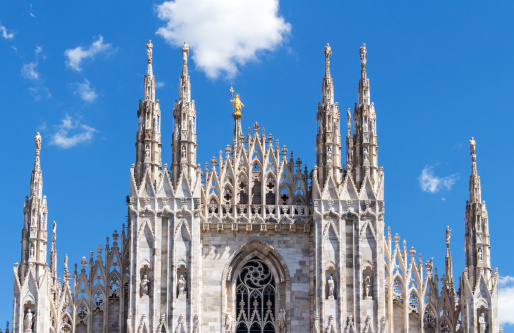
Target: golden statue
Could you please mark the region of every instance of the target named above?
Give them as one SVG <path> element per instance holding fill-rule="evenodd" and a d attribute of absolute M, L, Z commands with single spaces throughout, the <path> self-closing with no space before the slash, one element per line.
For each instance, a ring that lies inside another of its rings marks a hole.
<path fill-rule="evenodd" d="M 241 110 L 244 105 L 241 101 L 239 97 L 239 94 L 236 94 L 234 99 L 230 101 L 233 103 L 234 111 L 233 116 L 236 116 L 241 117 L 242 115 Z"/>

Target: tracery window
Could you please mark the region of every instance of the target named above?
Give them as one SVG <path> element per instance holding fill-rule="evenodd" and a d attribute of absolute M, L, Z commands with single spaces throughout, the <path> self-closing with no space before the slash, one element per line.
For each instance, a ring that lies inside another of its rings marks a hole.
<path fill-rule="evenodd" d="M 257 258 L 252 258 L 240 271 L 237 279 L 236 300 L 236 333 L 275 333 L 275 314 L 276 292 L 274 279 L 270 269 L 263 261 Z"/>
<path fill-rule="evenodd" d="M 430 306 L 428 306 L 425 311 L 424 318 L 424 323 L 425 327 L 431 327 L 435 328 L 436 326 L 436 319 L 434 315 Z"/>

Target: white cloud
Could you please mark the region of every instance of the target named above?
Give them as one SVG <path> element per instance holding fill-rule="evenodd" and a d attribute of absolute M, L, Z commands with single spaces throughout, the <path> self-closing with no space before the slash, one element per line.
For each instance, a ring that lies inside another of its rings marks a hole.
<path fill-rule="evenodd" d="M 436 193 L 440 191 L 445 189 L 449 191 L 458 178 L 458 173 L 447 176 L 442 178 L 435 175 L 433 169 L 434 165 L 426 165 L 421 172 L 421 174 L 418 179 L 421 188 L 423 192 Z"/>
<path fill-rule="evenodd" d="M 90 82 L 85 78 L 83 83 L 75 83 L 74 85 L 77 87 L 76 92 L 85 102 L 94 102 L 98 96 L 94 89 L 90 86 Z"/>
<path fill-rule="evenodd" d="M 41 77 L 37 69 L 38 62 L 36 60 L 35 62 L 31 62 L 27 64 L 23 64 L 22 69 L 22 76 L 25 78 L 32 80 L 37 80 Z"/>
<path fill-rule="evenodd" d="M 499 295 L 498 299 L 499 313 L 499 317 L 500 325 L 504 325 L 508 324 L 510 325 L 514 325 L 514 318 L 512 315 L 514 312 L 514 277 L 510 276 L 500 276 L 499 281 Z"/>
<path fill-rule="evenodd" d="M 197 67 L 204 71 L 209 78 L 216 78 L 222 73 L 226 73 L 229 77 L 234 75 L 238 72 L 237 65 L 241 66 L 252 60 L 256 60 L 259 52 L 273 50 L 282 43 L 291 30 L 291 25 L 284 20 L 279 14 L 279 0 L 225 0 L 221 1 L 203 0 L 175 0 L 165 2 L 157 7 L 158 16 L 161 20 L 166 21 L 166 26 L 158 29 L 157 33 L 173 46 L 181 47 L 184 41 L 188 42 L 192 50 L 192 56 Z"/>
<path fill-rule="evenodd" d="M 0 24 L 0 29 L 2 37 L 7 40 L 10 40 L 14 38 L 14 32 L 8 32 L 7 28 L 4 26 Z"/>
<path fill-rule="evenodd" d="M 37 102 L 43 98 L 51 98 L 52 95 L 48 89 L 40 84 L 36 84 L 38 85 L 27 88 Z"/>
<path fill-rule="evenodd" d="M 52 135 L 50 143 L 64 149 L 70 148 L 78 144 L 85 143 L 89 143 L 93 139 L 94 135 L 97 130 L 89 126 L 80 123 L 79 119 L 73 118 L 67 114 L 60 125 L 59 124 L 57 132 Z"/>
<path fill-rule="evenodd" d="M 166 85 L 165 84 L 164 82 L 159 82 L 159 81 L 155 83 L 155 85 L 157 89 L 162 88 Z"/>
<path fill-rule="evenodd" d="M 76 71 L 82 71 L 81 64 L 84 59 L 94 59 L 96 55 L 101 53 L 108 54 L 114 50 L 112 44 L 103 42 L 103 36 L 100 35 L 97 41 L 93 42 L 89 47 L 85 48 L 80 46 L 73 49 L 65 49 L 66 65 L 72 69 Z"/>

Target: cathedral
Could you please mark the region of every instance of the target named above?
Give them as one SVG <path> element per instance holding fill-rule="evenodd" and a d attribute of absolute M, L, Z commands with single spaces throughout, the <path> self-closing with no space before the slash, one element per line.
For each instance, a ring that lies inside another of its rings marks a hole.
<path fill-rule="evenodd" d="M 321 98 L 312 119 L 318 129 L 315 140 L 316 164 L 311 170 L 256 123 L 244 134 L 241 121 L 244 106 L 239 95 L 233 92 L 233 141 L 202 167 L 197 159 L 197 133 L 196 129 L 197 115 L 188 68 L 189 47 L 185 42 L 182 48 L 182 70 L 179 80 L 179 94 L 172 111 L 173 122 L 171 163 L 163 163 L 161 153 L 161 107 L 156 98 L 152 59 L 152 43 L 147 42 L 147 71 L 144 77 L 143 96 L 138 105 L 135 161 L 130 167 L 127 221 L 109 236 L 106 242 L 70 268 L 65 256 L 62 275 L 57 272 L 57 223 L 48 225 L 47 199 L 43 194 L 41 159 L 41 135 L 35 136 L 35 160 L 30 183 L 30 194 L 24 202 L 20 262 L 14 264 L 12 333 L 198 333 L 203 332 L 238 333 L 498 333 L 498 269 L 492 270 L 488 216 L 478 174 L 474 139 L 470 140 L 471 172 L 464 214 L 465 242 L 465 268 L 454 282 L 450 241 L 451 229 L 446 229 L 445 268 L 441 276 L 431 259 L 427 261 L 387 226 L 384 220 L 384 169 L 378 163 L 377 115 L 370 97 L 370 83 L 366 69 L 366 45 L 360 47 L 361 74 L 358 85 L 358 99 L 352 114 L 349 108 L 346 114 L 346 138 L 341 137 L 341 117 L 330 71 L 331 47 L 324 47 L 325 70 Z M 52 228 L 51 241 L 47 228 Z"/>

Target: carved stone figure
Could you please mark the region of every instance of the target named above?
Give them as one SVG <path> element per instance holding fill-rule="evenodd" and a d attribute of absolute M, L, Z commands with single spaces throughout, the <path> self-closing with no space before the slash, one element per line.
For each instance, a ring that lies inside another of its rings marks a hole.
<path fill-rule="evenodd" d="M 35 254 L 34 246 L 35 245 L 31 244 L 30 249 L 30 257 L 33 258 L 34 258 Z"/>
<path fill-rule="evenodd" d="M 278 319 L 278 323 L 279 333 L 285 333 L 287 332 L 286 323 L 286 313 L 285 309 L 281 309 L 279 312 Z"/>
<path fill-rule="evenodd" d="M 368 299 L 372 297 L 372 279 L 370 276 L 366 276 L 364 283 L 364 286 L 365 298 Z"/>
<path fill-rule="evenodd" d="M 180 275 L 178 282 L 177 281 L 178 285 L 179 295 L 186 295 L 186 281 L 183 275 Z"/>
<path fill-rule="evenodd" d="M 199 316 L 197 315 L 194 316 L 193 325 L 193 333 L 198 333 L 199 331 Z"/>
<path fill-rule="evenodd" d="M 38 131 L 34 139 L 35 143 L 35 146 L 37 151 L 41 150 L 41 136 L 39 132 Z"/>
<path fill-rule="evenodd" d="M 369 161 L 369 156 L 368 149 L 366 148 L 364 148 L 364 161 Z"/>
<path fill-rule="evenodd" d="M 28 309 L 26 314 L 24 318 L 23 324 L 24 332 L 32 332 L 32 325 L 34 317 L 30 309 Z"/>
<path fill-rule="evenodd" d="M 142 280 L 140 284 L 140 293 L 141 297 L 148 295 L 149 291 L 149 286 L 150 280 L 149 280 L 147 275 L 144 275 Z"/>
<path fill-rule="evenodd" d="M 483 260 L 483 252 L 482 248 L 479 248 L 478 251 L 478 259 L 481 263 Z"/>
<path fill-rule="evenodd" d="M 328 287 L 328 298 L 330 299 L 334 299 L 335 284 L 332 274 L 327 281 Z"/>
<path fill-rule="evenodd" d="M 232 331 L 232 315 L 229 308 L 227 308 L 227 310 L 225 314 L 224 323 L 224 329 L 226 333 L 231 333 Z"/>
<path fill-rule="evenodd" d="M 479 318 L 478 322 L 479 326 L 479 332 L 481 333 L 485 333 L 486 329 L 486 324 L 485 315 L 483 312 Z"/>
<path fill-rule="evenodd" d="M 314 327 L 313 331 L 316 333 L 317 333 L 321 332 L 319 331 L 320 327 L 319 318 L 320 317 L 316 316 L 313 324 L 313 329 Z"/>
<path fill-rule="evenodd" d="M 153 43 L 152 45 L 151 41 L 150 39 L 146 45 L 147 51 L 147 58 L 148 64 L 151 64 L 152 62 L 152 53 Z"/>
<path fill-rule="evenodd" d="M 450 244 L 451 233 L 451 230 L 449 226 L 447 226 L 446 231 L 446 242 L 448 248 Z"/>

